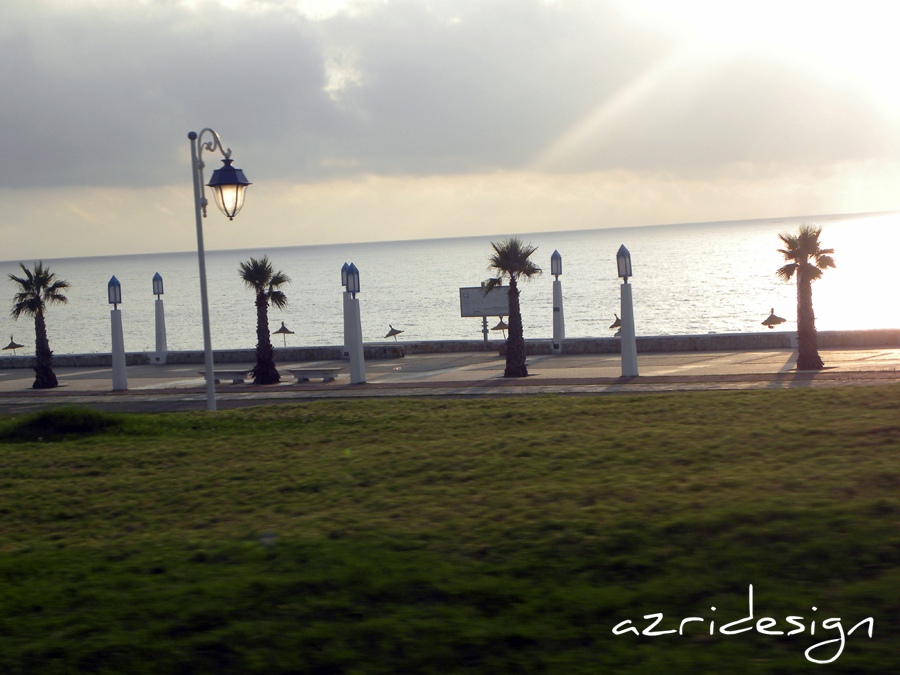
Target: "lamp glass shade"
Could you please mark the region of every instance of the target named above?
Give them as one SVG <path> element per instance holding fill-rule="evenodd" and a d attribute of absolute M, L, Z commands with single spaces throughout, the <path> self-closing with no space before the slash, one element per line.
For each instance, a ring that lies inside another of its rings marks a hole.
<path fill-rule="evenodd" d="M 152 282 L 153 294 L 158 296 L 164 294 L 163 287 L 163 280 L 160 274 L 157 272 L 153 277 Z"/>
<path fill-rule="evenodd" d="M 233 219 L 243 206 L 246 187 L 251 184 L 245 177 L 242 171 L 231 166 L 233 160 L 229 159 L 223 160 L 224 166 L 214 171 L 207 186 L 213 191 L 218 207 L 229 219 Z"/>
<path fill-rule="evenodd" d="M 114 304 L 114 305 L 122 303 L 121 284 L 114 275 L 108 283 L 108 300 L 109 304 Z"/>
<path fill-rule="evenodd" d="M 349 265 L 345 262 L 341 269 L 341 285 L 346 288 L 347 284 L 347 280 Z"/>
<path fill-rule="evenodd" d="M 618 276 L 626 280 L 632 276 L 632 267 L 630 254 L 623 244 L 618 251 L 616 256 L 618 271 Z"/>
<path fill-rule="evenodd" d="M 551 274 L 557 276 L 562 275 L 562 257 L 556 249 L 551 256 Z"/>
<path fill-rule="evenodd" d="M 347 273 L 347 291 L 351 293 L 356 293 L 360 291 L 360 281 L 359 272 L 354 263 L 350 263 Z"/>

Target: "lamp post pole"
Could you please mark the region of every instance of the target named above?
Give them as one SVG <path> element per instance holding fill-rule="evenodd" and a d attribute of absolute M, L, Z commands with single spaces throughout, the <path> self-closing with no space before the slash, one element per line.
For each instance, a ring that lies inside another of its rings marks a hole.
<path fill-rule="evenodd" d="M 114 306 L 111 312 L 111 347 L 112 369 L 112 391 L 127 390 L 126 360 L 124 348 L 123 326 L 121 312 L 116 306 L 122 302 L 121 285 L 114 275 L 108 283 L 108 302 Z"/>
<path fill-rule="evenodd" d="M 551 348 L 553 354 L 562 354 L 562 344 L 565 338 L 565 330 L 562 292 L 559 277 L 562 273 L 562 261 L 561 256 L 556 249 L 551 256 L 551 272 L 555 277 L 553 284 L 553 338 Z"/>
<path fill-rule="evenodd" d="M 618 276 L 624 280 L 621 286 L 621 336 L 620 340 L 622 361 L 622 377 L 629 377 L 638 376 L 638 368 L 636 344 L 636 334 L 633 307 L 632 288 L 628 283 L 628 278 L 632 276 L 631 257 L 627 249 L 622 245 L 617 253 Z"/>
<path fill-rule="evenodd" d="M 217 132 L 209 128 L 205 128 L 198 134 L 192 131 L 188 134 L 191 144 L 192 167 L 198 252 L 205 362 L 205 372 L 207 396 L 207 410 L 216 411 L 215 388 L 209 314 L 205 258 L 202 227 L 202 220 L 206 215 L 207 202 L 203 188 L 203 168 L 202 153 L 204 149 L 210 152 L 218 150 L 224 157 L 225 166 L 215 170 L 208 186 L 214 191 L 218 207 L 232 220 L 243 205 L 244 190 L 249 185 L 241 170 L 232 168 L 231 149 L 224 150 Z M 202 138 L 208 132 L 213 139 L 202 143 Z"/>

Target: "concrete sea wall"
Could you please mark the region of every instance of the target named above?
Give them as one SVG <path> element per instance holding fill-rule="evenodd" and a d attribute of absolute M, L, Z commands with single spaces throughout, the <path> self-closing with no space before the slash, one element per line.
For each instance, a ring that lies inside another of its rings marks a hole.
<path fill-rule="evenodd" d="M 792 332 L 773 332 L 755 333 L 728 333 L 697 335 L 637 336 L 637 349 L 639 353 L 715 351 L 749 351 L 796 348 L 796 334 Z M 491 340 L 486 347 L 484 340 L 446 340 L 438 341 L 371 343 L 364 346 L 365 360 L 401 358 L 409 354 L 499 351 L 504 344 L 504 340 Z M 818 331 L 818 345 L 820 349 L 857 348 L 900 348 L 900 328 L 852 331 Z M 337 360 L 341 358 L 341 346 L 317 347 L 275 348 L 276 361 L 282 363 Z M 152 363 L 181 364 L 204 364 L 204 351 L 167 351 L 161 359 L 153 352 L 134 352 L 126 354 L 126 365 L 148 365 Z M 563 354 L 603 354 L 620 353 L 619 338 L 570 338 L 563 343 Z M 54 355 L 54 367 L 111 367 L 111 355 L 107 353 Z M 214 350 L 214 362 L 218 364 L 239 363 L 254 363 L 255 349 Z M 34 356 L 0 356 L 0 369 L 34 367 Z M 551 340 L 525 340 L 528 354 L 539 355 L 550 354 Z"/>

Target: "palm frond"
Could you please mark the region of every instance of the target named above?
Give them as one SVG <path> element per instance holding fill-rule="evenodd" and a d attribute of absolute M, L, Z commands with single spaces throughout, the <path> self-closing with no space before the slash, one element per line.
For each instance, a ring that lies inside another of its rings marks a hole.
<path fill-rule="evenodd" d="M 50 271 L 49 267 L 45 267 L 42 261 L 33 262 L 33 269 L 27 268 L 23 262 L 19 264 L 24 273 L 23 278 L 9 273 L 9 278 L 18 285 L 18 289 L 14 296 L 14 304 L 11 310 L 11 315 L 17 319 L 23 314 L 36 315 L 43 312 L 46 303 L 66 303 L 68 298 L 61 292 L 69 287 L 69 282 L 62 280 L 56 279 L 56 275 Z"/>
<path fill-rule="evenodd" d="M 249 288 L 257 292 L 263 292 L 268 284 L 274 272 L 271 263 L 265 255 L 261 259 L 256 259 L 252 257 L 246 262 L 239 263 L 239 276 Z"/>
<path fill-rule="evenodd" d="M 269 284 L 270 289 L 275 289 L 284 284 L 291 283 L 291 279 L 282 271 L 279 270 L 273 274 Z"/>
<path fill-rule="evenodd" d="M 776 271 L 776 275 L 780 278 L 785 281 L 790 281 L 793 277 L 798 267 L 796 263 L 791 263 L 780 268 Z"/>
<path fill-rule="evenodd" d="M 816 267 L 823 269 L 830 267 L 831 269 L 836 267 L 835 263 L 833 259 L 830 255 L 820 255 L 816 257 Z"/>
<path fill-rule="evenodd" d="M 779 277 L 786 281 L 791 279 L 795 273 L 810 281 L 821 278 L 821 271 L 829 267 L 836 267 L 833 258 L 834 249 L 821 249 L 819 239 L 823 228 L 802 224 L 797 235 L 789 234 L 778 234 L 779 238 L 785 243 L 786 249 L 777 249 L 790 264 L 783 267 L 776 272 Z"/>
<path fill-rule="evenodd" d="M 536 251 L 537 247 L 524 243 L 516 237 L 511 237 L 499 243 L 491 242 L 494 252 L 489 258 L 489 268 L 500 273 L 501 277 L 505 276 L 513 280 L 523 276 L 527 279 L 543 272 L 529 257 Z"/>
<path fill-rule="evenodd" d="M 268 294 L 268 299 L 271 304 L 278 309 L 282 309 L 288 304 L 288 300 L 286 295 L 281 291 L 275 290 L 271 290 Z"/>

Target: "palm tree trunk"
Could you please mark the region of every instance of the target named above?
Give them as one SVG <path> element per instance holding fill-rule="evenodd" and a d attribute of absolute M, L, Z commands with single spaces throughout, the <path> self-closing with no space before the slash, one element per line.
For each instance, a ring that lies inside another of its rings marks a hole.
<path fill-rule="evenodd" d="M 257 293 L 256 303 L 257 313 L 257 337 L 256 354 L 257 362 L 253 372 L 254 384 L 277 384 L 280 380 L 280 376 L 274 364 L 274 351 L 270 339 L 267 314 L 268 302 L 265 292 Z"/>
<path fill-rule="evenodd" d="M 812 301 L 812 291 L 811 282 L 802 267 L 797 274 L 797 308 L 798 324 L 797 331 L 798 349 L 797 370 L 818 370 L 823 368 L 824 364 L 819 355 L 817 347 L 817 338 L 815 324 L 815 318 Z"/>
<path fill-rule="evenodd" d="M 35 348 L 35 363 L 34 367 L 36 378 L 32 386 L 36 389 L 54 388 L 58 386 L 58 382 L 52 367 L 52 351 L 50 350 L 43 313 L 39 311 L 34 314 L 36 339 Z"/>
<path fill-rule="evenodd" d="M 507 340 L 506 367 L 503 377 L 526 377 L 528 374 L 526 366 L 526 354 L 522 321 L 520 310 L 519 293 L 516 280 L 512 277 L 509 284 L 508 296 L 509 316 L 509 334 Z"/>

